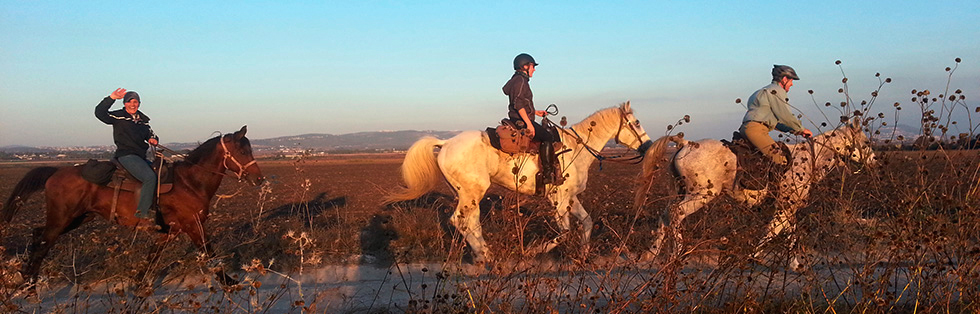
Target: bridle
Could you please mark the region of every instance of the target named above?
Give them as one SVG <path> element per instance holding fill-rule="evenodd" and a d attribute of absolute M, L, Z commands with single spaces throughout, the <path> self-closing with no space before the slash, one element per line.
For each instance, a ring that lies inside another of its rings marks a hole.
<path fill-rule="evenodd" d="M 630 157 L 625 157 L 625 155 L 609 156 L 608 157 L 600 155 L 598 150 L 587 145 L 585 140 L 575 129 L 570 127 L 573 134 L 587 151 L 599 161 L 599 168 L 602 169 L 602 161 L 607 160 L 615 162 L 630 163 L 636 164 L 642 162 L 648 149 L 653 145 L 652 141 L 643 142 L 637 149 L 639 155 Z M 641 135 L 636 129 L 636 125 L 627 116 L 633 112 L 628 112 L 620 106 L 619 111 L 620 115 L 619 124 L 617 131 L 614 137 L 616 143 L 620 145 L 629 146 L 619 140 L 619 136 L 625 125 L 629 126 L 629 131 L 633 133 L 638 142 L 643 136 L 648 134 L 644 131 Z"/>
<path fill-rule="evenodd" d="M 256 163 L 256 160 L 254 159 L 244 165 L 241 164 L 231 153 L 226 147 L 224 143 L 223 136 L 219 141 L 224 152 L 222 164 L 226 169 L 230 169 L 227 164 L 227 161 L 230 159 L 239 169 L 237 173 L 235 173 L 237 178 L 240 180 L 247 174 L 246 168 L 247 168 Z"/>
<path fill-rule="evenodd" d="M 628 112 L 620 106 L 620 124 L 617 130 L 617 132 L 614 138 L 617 144 L 626 145 L 619 140 L 619 136 L 623 129 L 624 124 L 628 126 L 629 131 L 633 133 L 637 141 L 641 141 L 642 137 L 647 135 L 646 130 L 641 135 L 636 129 L 636 124 L 634 124 L 632 120 L 629 119 L 628 115 L 632 115 L 632 111 Z M 652 145 L 652 141 L 648 141 L 646 142 L 642 142 L 640 146 L 639 145 L 637 149 L 641 156 L 645 155 L 645 151 Z"/>

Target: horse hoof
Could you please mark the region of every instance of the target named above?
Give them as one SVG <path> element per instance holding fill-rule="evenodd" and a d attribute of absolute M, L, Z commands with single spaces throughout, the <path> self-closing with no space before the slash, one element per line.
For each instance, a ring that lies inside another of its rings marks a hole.
<path fill-rule="evenodd" d="M 222 272 L 218 274 L 216 274 L 217 278 L 217 280 L 221 285 L 226 287 L 231 286 L 237 285 L 241 282 L 240 281 L 233 278 Z"/>

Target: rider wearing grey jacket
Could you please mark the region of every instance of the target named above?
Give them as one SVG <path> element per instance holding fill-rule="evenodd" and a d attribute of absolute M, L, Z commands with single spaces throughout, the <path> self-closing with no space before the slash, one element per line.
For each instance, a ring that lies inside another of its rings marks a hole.
<path fill-rule="evenodd" d="M 789 162 L 779 151 L 774 140 L 769 136 L 769 132 L 775 129 L 784 132 L 798 134 L 808 137 L 812 135 L 811 131 L 803 127 L 801 121 L 791 112 L 787 93 L 795 80 L 800 80 L 793 68 L 785 65 L 774 65 L 772 72 L 772 83 L 758 90 L 749 97 L 747 105 L 747 111 L 743 118 L 739 131 L 766 156 L 777 164 L 785 165 Z"/>

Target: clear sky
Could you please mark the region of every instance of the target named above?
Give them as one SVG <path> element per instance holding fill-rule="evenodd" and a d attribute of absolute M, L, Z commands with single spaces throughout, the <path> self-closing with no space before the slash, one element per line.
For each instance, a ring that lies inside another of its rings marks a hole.
<path fill-rule="evenodd" d="M 801 77 L 789 94 L 793 104 L 818 123 L 825 119 L 816 109 L 826 102 L 840 103 L 841 73 L 833 61 L 842 59 L 853 99 L 868 99 L 877 82 L 875 71 L 895 81 L 884 88 L 878 108 L 885 110 L 897 101 L 911 108 L 910 89 L 945 89 L 946 67 L 963 58 L 950 87 L 963 89 L 972 104 L 980 97 L 980 1 L 814 1 L 732 2 L 698 1 L 557 1 L 553 2 L 461 1 L 429 2 L 301 1 L 172 1 L 131 1 L 0 1 L 0 145 L 110 145 L 111 129 L 93 117 L 94 106 L 118 86 L 140 92 L 144 110 L 163 143 L 204 141 L 215 131 L 230 132 L 248 124 L 251 139 L 315 133 L 337 134 L 382 130 L 463 130 L 490 127 L 506 115 L 507 99 L 500 89 L 513 72 L 511 62 L 520 51 L 530 53 L 541 64 L 530 82 L 538 108 L 554 102 L 570 121 L 578 121 L 595 111 L 630 99 L 645 128 L 653 135 L 662 134 L 665 126 L 689 113 L 693 121 L 681 129 L 689 138 L 726 137 L 737 128 L 745 109 L 733 102 L 768 84 L 773 63 L 793 65 Z M 902 118 L 915 123 L 914 111 L 907 107 Z M 805 91 L 812 89 L 817 107 Z"/>

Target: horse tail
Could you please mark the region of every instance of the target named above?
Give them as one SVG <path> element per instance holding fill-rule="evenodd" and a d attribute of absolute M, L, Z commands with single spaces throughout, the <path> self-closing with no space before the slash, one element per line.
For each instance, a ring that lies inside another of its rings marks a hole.
<path fill-rule="evenodd" d="M 433 149 L 437 147 L 441 148 L 445 141 L 430 136 L 426 136 L 415 142 L 409 149 L 406 154 L 405 158 L 401 167 L 402 177 L 405 184 L 396 190 L 389 193 L 384 199 L 383 204 L 386 205 L 394 202 L 415 199 L 434 189 L 442 177 Z"/>
<path fill-rule="evenodd" d="M 31 170 L 16 184 L 13 191 L 0 211 L 0 219 L 6 223 L 10 222 L 25 199 L 34 193 L 43 189 L 48 179 L 59 169 L 55 167 L 39 167 Z"/>
<path fill-rule="evenodd" d="M 646 200 L 646 196 L 650 189 L 655 178 L 655 174 L 661 169 L 663 164 L 667 159 L 664 157 L 667 146 L 669 142 L 676 142 L 679 146 L 688 142 L 679 136 L 663 136 L 655 141 L 647 151 L 643 159 L 643 170 L 637 181 L 639 186 L 636 190 L 634 201 L 634 208 L 640 208 Z"/>

